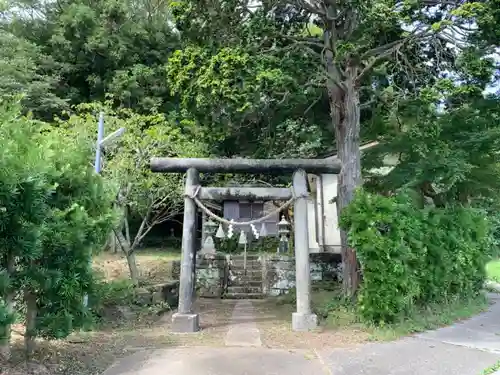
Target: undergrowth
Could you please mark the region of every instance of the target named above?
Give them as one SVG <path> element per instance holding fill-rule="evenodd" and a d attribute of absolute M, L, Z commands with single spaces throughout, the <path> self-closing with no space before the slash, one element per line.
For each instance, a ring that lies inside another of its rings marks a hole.
<path fill-rule="evenodd" d="M 360 191 L 343 213 L 341 223 L 342 228 L 347 231 L 350 245 L 355 248 L 361 267 L 363 281 L 357 295 L 357 314 L 364 322 L 382 326 L 398 322 L 403 315 L 411 319 L 415 311 L 426 311 L 436 306 L 443 306 L 460 301 L 473 301 L 479 298 L 485 279 L 485 264 L 489 260 L 492 244 L 491 230 L 483 212 L 472 208 L 456 206 L 442 208 L 428 207 L 421 209 L 413 204 L 409 195 L 401 194 L 394 197 L 387 197 Z"/>
<path fill-rule="evenodd" d="M 325 290 L 323 285 L 313 288 L 311 295 L 312 311 L 317 315 L 321 325 L 327 329 L 337 329 L 354 328 L 368 332 L 372 341 L 389 341 L 404 336 L 449 325 L 455 322 L 468 318 L 486 310 L 489 304 L 483 293 L 468 299 L 453 299 L 445 302 L 429 304 L 425 308 L 414 306 L 411 310 L 399 315 L 390 323 L 375 324 L 364 320 L 355 304 L 351 299 L 343 298 L 339 285 L 333 285 Z M 278 303 L 294 306 L 296 302 L 296 292 L 293 288 L 288 294 L 279 298 Z"/>

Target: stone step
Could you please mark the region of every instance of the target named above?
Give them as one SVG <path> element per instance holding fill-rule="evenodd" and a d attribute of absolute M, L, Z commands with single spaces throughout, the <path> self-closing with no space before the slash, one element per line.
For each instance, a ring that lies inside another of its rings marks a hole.
<path fill-rule="evenodd" d="M 229 272 L 232 276 L 233 275 L 240 277 L 259 278 L 263 278 L 263 274 L 261 270 L 249 269 L 246 270 L 242 269 L 230 269 Z"/>
<path fill-rule="evenodd" d="M 265 297 L 265 295 L 261 293 L 226 293 L 224 296 L 225 299 L 264 299 Z"/>
<path fill-rule="evenodd" d="M 261 256 L 257 254 L 247 254 L 247 260 L 253 260 L 260 261 Z M 243 261 L 244 259 L 244 255 L 232 255 L 231 258 L 231 260 L 239 260 Z"/>
<path fill-rule="evenodd" d="M 227 293 L 230 294 L 245 294 L 243 293 L 250 294 L 255 294 L 262 293 L 262 287 L 238 286 L 229 286 L 227 289 Z"/>
<path fill-rule="evenodd" d="M 248 261 L 246 264 L 246 268 L 249 269 L 249 268 L 254 269 L 262 269 L 262 264 L 259 262 L 252 261 Z M 228 265 L 232 268 L 244 269 L 245 265 L 243 261 L 241 262 L 237 261 L 239 262 L 233 262 Z"/>
<path fill-rule="evenodd" d="M 237 277 L 245 277 L 250 279 L 254 279 L 257 278 L 262 279 L 263 275 L 261 270 L 249 269 L 246 270 L 242 269 L 235 269 L 231 268 L 230 270 L 230 274 Z"/>
<path fill-rule="evenodd" d="M 236 279 L 234 280 L 230 280 L 228 285 L 231 286 L 248 286 L 257 287 L 262 285 L 264 281 L 260 280 L 242 280 Z"/>
<path fill-rule="evenodd" d="M 259 265 L 247 264 L 246 266 L 246 270 L 261 271 L 262 273 L 262 267 Z M 232 270 L 240 271 L 244 271 L 245 270 L 245 266 L 243 264 L 241 265 L 231 265 L 228 267 Z"/>
<path fill-rule="evenodd" d="M 241 286 L 258 287 L 262 287 L 262 280 L 246 279 L 243 280 L 239 278 L 238 279 L 230 280 L 229 282 L 229 286 Z"/>

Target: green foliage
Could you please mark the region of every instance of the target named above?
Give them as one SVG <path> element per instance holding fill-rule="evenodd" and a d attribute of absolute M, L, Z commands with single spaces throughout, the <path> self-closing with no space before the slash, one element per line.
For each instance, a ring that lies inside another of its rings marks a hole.
<path fill-rule="evenodd" d="M 147 114 L 141 114 L 129 109 L 112 109 L 110 100 L 103 105 L 98 103 L 82 104 L 76 108 L 77 112 L 69 117 L 68 121 L 59 121 L 59 131 L 69 135 L 86 137 L 89 141 L 93 139 L 97 121 L 95 114 L 99 111 L 105 112 L 105 133 L 109 134 L 120 128 L 126 128 L 125 133 L 105 150 L 102 172 L 103 176 L 114 184 L 118 193 L 117 204 L 122 208 L 128 208 L 127 221 L 132 216 L 139 219 L 139 230 L 134 239 L 127 239 L 132 247 L 136 247 L 155 225 L 162 223 L 179 213 L 183 202 L 183 176 L 179 174 L 164 174 L 151 172 L 149 164 L 152 157 L 193 157 L 202 156 L 205 152 L 203 142 L 175 123 L 175 121 L 163 114 L 153 111 Z"/>
<path fill-rule="evenodd" d="M 226 253 L 228 254 L 241 252 L 243 250 L 242 245 L 238 244 L 238 235 L 234 235 L 230 238 L 216 239 L 216 248 L 218 252 Z"/>
<path fill-rule="evenodd" d="M 116 193 L 106 187 L 101 176 L 95 174 L 91 164 L 92 146 L 79 137 L 69 138 L 57 132 L 45 132 L 43 125 L 20 115 L 20 107 L 2 103 L 0 123 L 2 161 L 0 183 L 1 232 L 0 269 L 4 274 L 0 300 L 8 304 L 17 293 L 26 299 L 29 294 L 36 298 L 36 320 L 32 334 L 53 338 L 65 337 L 74 329 L 83 325 L 89 316 L 82 303 L 84 294 L 90 290 L 93 280 L 89 262 L 93 249 L 102 246 L 114 220 L 112 201 Z M 22 310 L 23 299 L 17 309 Z M 5 317 L 5 307 L 0 315 Z"/>
<path fill-rule="evenodd" d="M 131 107 L 141 111 L 149 111 L 153 106 L 166 110 L 173 108 L 165 82 L 164 66 L 170 54 L 179 43 L 178 38 L 172 27 L 167 2 L 154 4 L 147 0 L 138 2 L 109 0 L 90 1 L 86 0 L 70 1 L 63 0 L 56 3 L 27 2 L 12 0 L 4 12 L 0 23 L 0 27 L 16 37 L 33 45 L 48 57 L 42 67 L 45 76 L 53 77 L 57 95 L 68 101 L 73 105 L 91 101 L 104 99 L 106 92 L 115 94 L 115 104 L 125 107 Z M 44 111 L 44 107 L 38 107 L 37 111 Z M 38 14 L 29 18 L 28 14 Z M 45 112 L 48 118 L 51 112 Z"/>
<path fill-rule="evenodd" d="M 324 141 L 323 130 L 310 115 L 305 112 L 310 105 L 309 98 L 318 96 L 317 89 L 303 87 L 309 75 L 303 73 L 314 69 L 308 58 L 297 54 L 282 56 L 276 56 L 272 54 L 257 54 L 253 51 L 239 46 L 229 46 L 214 50 L 203 47 L 189 46 L 182 50 L 176 51 L 170 59 L 167 68 L 167 75 L 173 95 L 178 95 L 181 101 L 181 108 L 198 123 L 200 134 L 207 142 L 216 146 L 213 151 L 230 155 L 237 151 L 233 148 L 227 149 L 227 143 L 239 144 L 239 153 L 249 153 L 265 156 L 280 154 L 286 156 L 310 156 L 316 153 Z"/>
<path fill-rule="evenodd" d="M 54 87 L 57 82 L 57 78 L 43 71 L 47 63 L 47 57 L 42 54 L 40 48 L 36 45 L 22 38 L 16 36 L 9 32 L 0 30 L 0 98 L 4 100 L 11 100 L 17 96 L 22 96 L 22 104 L 25 111 L 31 111 L 38 117 L 51 119 L 54 114 L 66 109 L 67 105 L 67 101 L 59 97 L 54 91 Z"/>
<path fill-rule="evenodd" d="M 106 306 L 125 306 L 133 303 L 135 294 L 135 287 L 131 280 L 127 280 L 107 281 L 98 277 L 96 281 L 93 285 L 91 292 L 89 294 L 89 306 L 94 314 L 99 314 Z"/>
<path fill-rule="evenodd" d="M 253 252 L 272 253 L 276 253 L 277 250 L 280 242 L 279 237 L 275 236 L 265 236 L 267 237 L 260 238 L 256 243 L 252 245 L 251 250 Z"/>
<path fill-rule="evenodd" d="M 1 244 L 0 251 L 0 330 L 4 336 L 9 334 L 7 325 L 13 321 L 12 303 L 17 289 L 23 280 L 22 274 L 26 272 L 32 259 L 39 259 L 42 254 L 41 244 L 45 217 L 48 206 L 45 198 L 50 194 L 51 188 L 47 183 L 45 176 L 50 167 L 43 164 L 43 153 L 36 143 L 37 127 L 31 122 L 19 116 L 18 106 L 3 103 L 0 107 L 0 237 Z"/>
<path fill-rule="evenodd" d="M 45 337 L 58 338 L 64 337 L 85 323 L 90 318 L 81 303 L 84 294 L 89 292 L 94 279 L 89 263 L 94 249 L 102 247 L 115 220 L 112 204 L 117 192 L 106 188 L 102 177 L 95 174 L 90 163 L 93 153 L 90 144 L 81 139 L 72 140 L 57 133 L 45 135 L 48 160 L 56 167 L 48 180 L 57 187 L 47 202 L 52 210 L 46 220 L 42 244 L 44 256 L 30 272 L 32 277 L 38 273 L 44 278 L 40 280 L 40 288 L 45 291 L 39 296 L 39 309 L 38 332 Z"/>
<path fill-rule="evenodd" d="M 486 273 L 488 280 L 494 281 L 495 282 L 500 283 L 500 261 L 498 260 L 498 256 L 496 253 L 493 261 L 492 259 L 486 266 Z"/>
<path fill-rule="evenodd" d="M 485 277 L 484 267 L 489 257 L 491 246 L 490 229 L 483 213 L 470 208 L 456 207 L 419 209 L 412 203 L 407 195 L 402 194 L 395 197 L 385 197 L 360 191 L 342 216 L 341 225 L 348 232 L 350 245 L 355 248 L 361 265 L 363 281 L 358 298 L 359 313 L 364 320 L 379 324 L 392 322 L 407 314 L 416 307 L 426 306 L 433 303 L 446 303 L 459 299 L 473 298 L 481 291 Z"/>
<path fill-rule="evenodd" d="M 404 125 L 394 133 L 387 133 L 382 145 L 367 152 L 364 166 L 367 170 L 368 180 L 377 181 L 377 187 L 387 191 L 394 191 L 404 186 L 411 187 L 441 206 L 458 201 L 466 205 L 470 200 L 496 197 L 500 184 L 500 145 L 498 141 L 500 134 L 500 109 L 498 98 L 493 96 L 483 97 L 484 77 L 490 75 L 477 68 L 472 74 L 463 74 L 463 79 L 472 83 L 458 85 L 451 80 L 440 80 L 434 85 L 423 89 L 418 97 L 401 104 L 395 121 L 404 121 Z M 382 159 L 390 155 L 397 156 L 397 165 L 385 176 L 370 173 L 370 169 L 383 164 Z M 465 60 L 464 64 L 468 66 L 479 64 L 476 60 Z M 437 109 L 438 102 L 445 103 L 444 108 Z M 491 71 L 491 64 L 484 62 L 490 67 L 486 70 Z M 476 80 L 483 84 L 473 83 Z"/>

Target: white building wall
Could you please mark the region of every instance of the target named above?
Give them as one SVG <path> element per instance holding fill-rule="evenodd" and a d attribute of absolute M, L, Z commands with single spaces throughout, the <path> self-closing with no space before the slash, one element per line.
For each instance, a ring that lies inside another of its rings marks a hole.
<path fill-rule="evenodd" d="M 331 201 L 337 196 L 337 190 L 338 176 L 334 174 L 323 174 L 321 176 L 323 212 L 324 238 L 325 251 L 331 252 L 340 253 L 341 249 L 340 231 L 338 225 L 337 207 L 336 203 Z"/>
<path fill-rule="evenodd" d="M 320 247 L 317 240 L 316 225 L 316 198 L 313 196 L 311 196 L 307 203 L 308 227 L 309 249 L 309 253 L 317 253 L 321 251 Z"/>
<path fill-rule="evenodd" d="M 309 181 L 311 189 L 311 194 L 307 204 L 308 224 L 309 248 L 310 253 L 326 252 L 335 253 L 341 253 L 340 231 L 338 226 L 337 209 L 336 203 L 331 201 L 337 196 L 337 175 L 331 174 L 324 174 L 320 176 L 309 175 Z"/>

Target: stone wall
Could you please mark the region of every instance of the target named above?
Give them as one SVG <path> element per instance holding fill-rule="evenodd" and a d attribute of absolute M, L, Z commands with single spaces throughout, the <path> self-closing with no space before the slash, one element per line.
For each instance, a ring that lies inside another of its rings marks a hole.
<path fill-rule="evenodd" d="M 295 287 L 295 261 L 293 257 L 285 255 L 268 255 L 263 263 L 265 268 L 264 289 L 264 293 L 271 296 L 275 296 L 285 294 L 291 289 Z M 339 254 L 323 253 L 310 254 L 310 264 L 312 284 L 326 282 L 339 282 L 341 273 Z"/>
<path fill-rule="evenodd" d="M 262 281 L 262 291 L 264 295 L 275 296 L 287 293 L 291 289 L 295 287 L 295 262 L 294 257 L 286 255 L 276 254 L 260 254 L 259 259 L 262 269 L 262 273 L 257 273 L 252 265 L 253 270 L 247 274 L 250 275 L 255 274 L 255 281 Z M 209 297 L 222 297 L 227 292 L 230 263 L 233 256 L 221 254 L 213 256 L 198 256 L 196 267 L 196 288 L 198 296 Z M 339 254 L 326 253 L 315 253 L 310 255 L 311 265 L 311 279 L 313 285 L 321 283 L 336 282 L 340 281 L 341 274 L 341 270 L 340 266 L 341 262 Z M 174 262 L 172 269 L 173 278 L 178 278 L 180 267 L 180 262 Z"/>
<path fill-rule="evenodd" d="M 198 297 L 221 297 L 225 292 L 227 285 L 228 273 L 228 262 L 225 254 L 216 254 L 212 255 L 206 254 L 208 255 L 198 255 L 196 259 L 196 282 L 195 286 Z"/>

